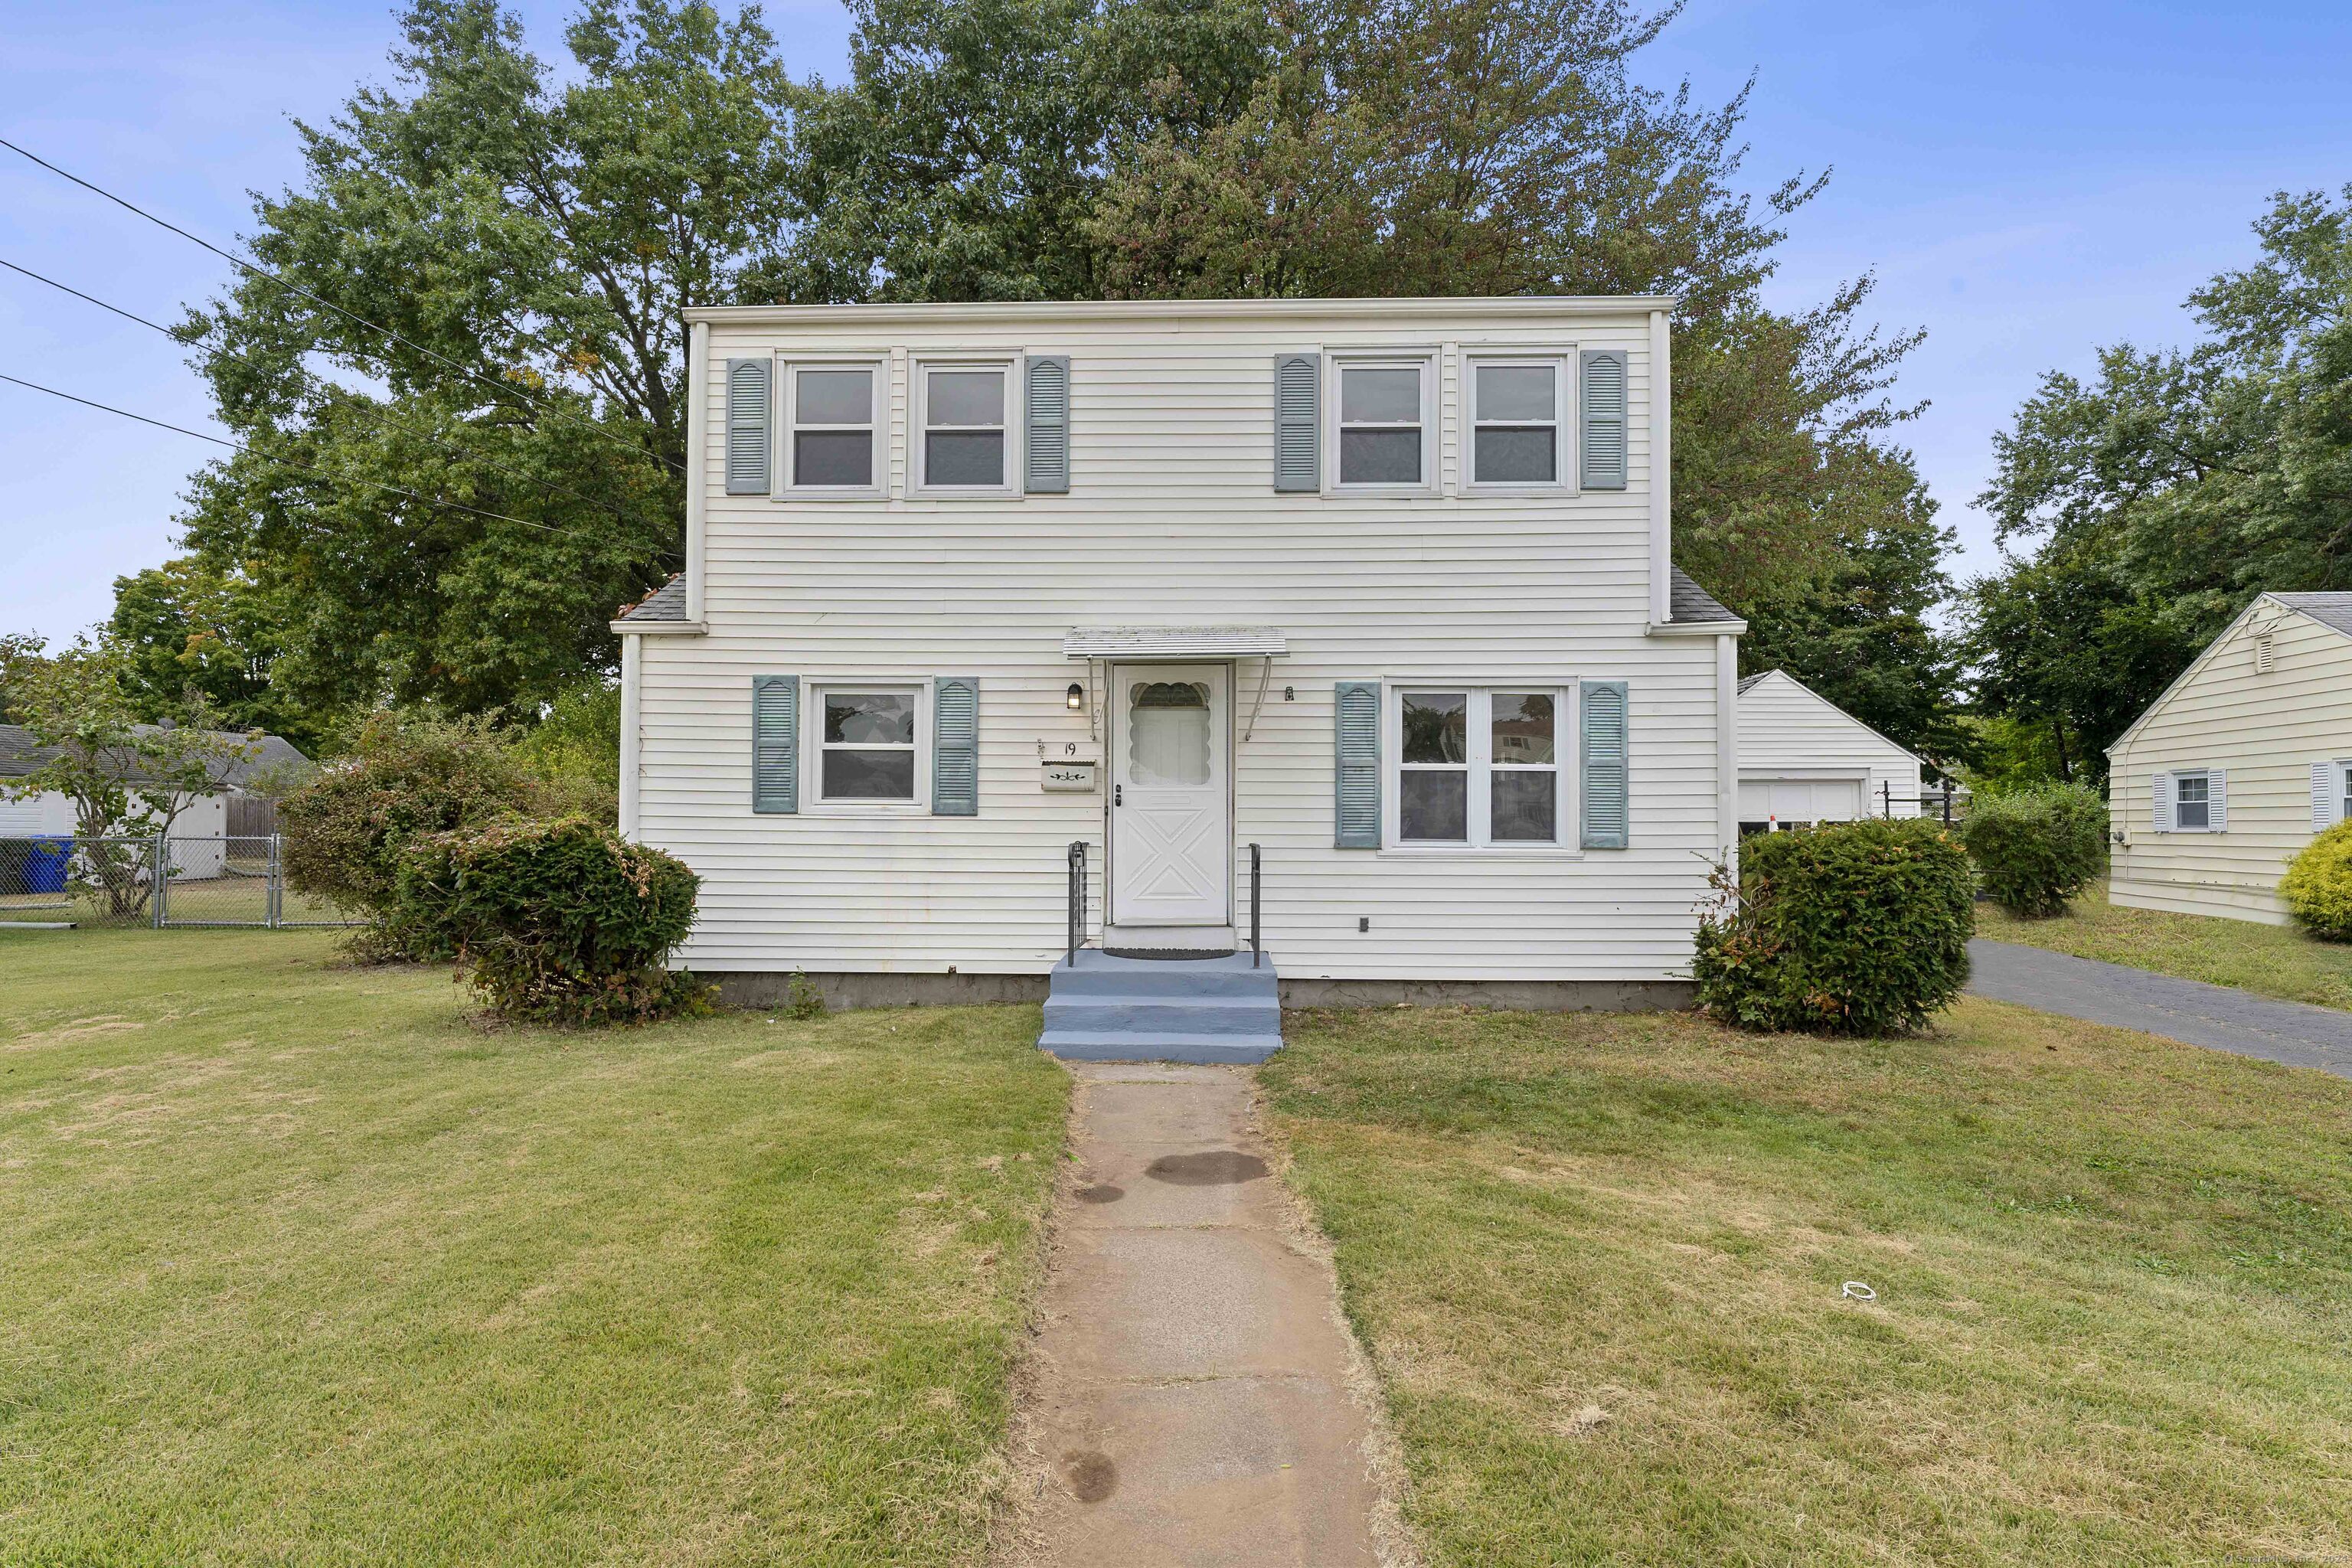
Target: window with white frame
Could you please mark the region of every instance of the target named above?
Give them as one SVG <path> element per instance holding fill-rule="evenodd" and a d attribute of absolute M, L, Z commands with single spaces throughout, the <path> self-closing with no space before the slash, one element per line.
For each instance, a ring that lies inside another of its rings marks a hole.
<path fill-rule="evenodd" d="M 1391 841 L 1399 846 L 1480 847 L 1556 847 L 1567 842 L 1568 790 L 1561 773 L 1570 705 L 1563 689 L 1550 688 L 1405 687 L 1399 690 L 1394 717 L 1395 816 Z"/>
<path fill-rule="evenodd" d="M 2182 772 L 2172 774 L 2173 825 L 2176 831 L 2204 831 L 2210 829 L 2210 777 L 2205 772 Z"/>
<path fill-rule="evenodd" d="M 2339 763 L 2336 768 L 2336 778 L 2338 801 L 2337 822 L 2352 821 L 2352 764 Z"/>
<path fill-rule="evenodd" d="M 1570 404 L 1564 356 L 1499 357 L 1480 355 L 1466 362 L 1471 432 L 1468 460 L 1470 487 L 1515 489 L 1559 487 L 1569 470 L 1563 412 Z"/>
<path fill-rule="evenodd" d="M 876 494 L 880 490 L 878 441 L 880 395 L 885 382 L 878 363 L 793 363 L 786 366 L 784 462 L 788 494 Z"/>
<path fill-rule="evenodd" d="M 1013 360 L 959 363 L 919 363 L 916 373 L 918 438 L 915 444 L 919 489 L 938 494 L 1006 494 L 1013 491 L 1017 470 L 1013 433 L 1017 426 L 1017 390 Z"/>
<path fill-rule="evenodd" d="M 1336 488 L 1422 491 L 1431 485 L 1434 448 L 1432 407 L 1433 362 L 1425 357 L 1342 358 L 1335 363 Z"/>
<path fill-rule="evenodd" d="M 816 711 L 814 758 L 818 799 L 822 802 L 888 805 L 918 802 L 923 782 L 921 688 L 885 683 L 839 682 L 815 685 L 812 703 Z"/>

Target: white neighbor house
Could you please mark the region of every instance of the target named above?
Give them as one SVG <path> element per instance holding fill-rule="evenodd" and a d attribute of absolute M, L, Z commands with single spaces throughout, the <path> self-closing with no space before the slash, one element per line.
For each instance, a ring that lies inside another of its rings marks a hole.
<path fill-rule="evenodd" d="M 217 875 L 227 860 L 226 837 L 232 833 L 230 800 L 247 794 L 245 784 L 259 775 L 307 765 L 305 755 L 283 738 L 265 732 L 250 740 L 251 755 L 221 765 L 221 789 L 190 797 L 173 821 L 173 862 L 179 875 L 194 878 Z M 0 723 L 0 839 L 72 837 L 78 827 L 73 799 L 58 791 L 20 792 L 12 784 L 32 773 L 55 755 L 21 726 Z"/>
<path fill-rule="evenodd" d="M 1772 670 L 1745 678 L 1738 687 L 1738 828 L 1742 834 L 1856 820 L 1868 816 L 1916 817 L 1920 813 L 1922 760 L 1811 691 L 1785 671 Z"/>
<path fill-rule="evenodd" d="M 2275 890 L 2289 860 L 2319 832 L 2352 813 L 2352 592 L 2264 594 L 2253 601 L 2109 748 L 2111 815 L 2116 837 L 2109 895 L 2118 904 L 2280 924 L 2290 919 Z"/>
<path fill-rule="evenodd" d="M 1669 564 L 1667 310 L 1661 297 L 713 307 L 691 310 L 687 570 L 623 617 L 622 827 L 688 862 L 703 878 L 697 929 L 674 959 L 754 1000 L 799 968 L 844 1001 L 1037 996 L 1066 948 L 1066 847 L 1087 845 L 1087 941 L 1112 950 L 1225 952 L 1250 942 L 1250 846 L 1262 847 L 1264 944 L 1289 1001 L 1478 996 L 1535 1005 L 1627 1006 L 1685 999 L 1694 924 L 1711 862 L 1735 837 L 1736 618 Z"/>

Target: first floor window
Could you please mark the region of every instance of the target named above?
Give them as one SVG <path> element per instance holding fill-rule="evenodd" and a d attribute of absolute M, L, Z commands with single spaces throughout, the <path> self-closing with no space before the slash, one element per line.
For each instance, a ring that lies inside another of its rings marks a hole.
<path fill-rule="evenodd" d="M 2177 773 L 2174 778 L 2174 823 L 2177 829 L 2184 831 L 2207 829 L 2210 826 L 2209 776 L 2202 773 Z"/>
<path fill-rule="evenodd" d="M 1399 694 L 1396 839 L 1400 844 L 1477 846 L 1549 845 L 1563 842 L 1564 792 L 1560 776 L 1561 716 L 1569 710 L 1560 690 L 1496 688 L 1406 689 Z"/>
<path fill-rule="evenodd" d="M 918 693 L 912 689 L 844 688 L 821 688 L 822 719 L 819 750 L 820 798 L 828 801 L 873 802 L 913 802 L 917 797 Z"/>
<path fill-rule="evenodd" d="M 2352 821 L 2352 765 L 2339 767 L 2339 800 L 2338 821 Z"/>

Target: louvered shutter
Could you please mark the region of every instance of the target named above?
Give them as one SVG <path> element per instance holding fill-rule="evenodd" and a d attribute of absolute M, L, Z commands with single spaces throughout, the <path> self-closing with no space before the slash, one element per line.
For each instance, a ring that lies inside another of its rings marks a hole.
<path fill-rule="evenodd" d="M 1589 849 L 1625 849 L 1629 843 L 1629 728 L 1627 686 L 1623 681 L 1586 682 L 1580 687 L 1580 723 L 1582 847 Z"/>
<path fill-rule="evenodd" d="M 1381 728 L 1381 682 L 1358 680 L 1338 682 L 1335 689 L 1335 847 L 1345 848 L 1379 848 L 1381 828 L 1380 737 Z"/>
<path fill-rule="evenodd" d="M 2156 833 L 2168 833 L 2173 831 L 2171 774 L 2158 772 L 2151 776 L 2152 827 Z"/>
<path fill-rule="evenodd" d="M 2227 775 L 2224 770 L 2209 770 L 2207 774 L 2209 804 L 2209 830 L 2214 832 L 2226 831 L 2227 816 Z"/>
<path fill-rule="evenodd" d="M 2337 809 L 2336 789 L 2340 765 L 2333 761 L 2311 763 L 2310 775 L 2311 827 L 2315 834 L 2325 831 L 2336 825 Z"/>
<path fill-rule="evenodd" d="M 1319 434 L 1320 354 L 1290 354 L 1276 358 L 1276 457 L 1274 489 L 1278 492 L 1317 492 L 1320 488 Z"/>
<path fill-rule="evenodd" d="M 1069 363 L 1067 356 L 1031 356 L 1025 363 L 1025 397 L 1026 438 L 1024 445 L 1025 490 L 1029 493 L 1067 493 L 1069 487 Z"/>
<path fill-rule="evenodd" d="M 978 813 L 977 728 L 978 684 L 976 677 L 940 677 L 934 683 L 932 783 L 933 786 L 932 815 L 952 816 L 975 816 Z"/>
<path fill-rule="evenodd" d="M 1581 488 L 1589 489 L 1626 489 L 1628 461 L 1628 359 L 1622 350 L 1597 350 L 1581 353 L 1580 359 L 1581 413 L 1580 461 Z"/>
<path fill-rule="evenodd" d="M 765 675 L 753 677 L 753 810 L 761 814 L 792 814 L 797 811 L 798 720 L 799 677 L 787 675 Z"/>
<path fill-rule="evenodd" d="M 772 379 L 772 361 L 766 359 L 729 359 L 726 373 L 726 494 L 766 494 L 770 493 Z"/>

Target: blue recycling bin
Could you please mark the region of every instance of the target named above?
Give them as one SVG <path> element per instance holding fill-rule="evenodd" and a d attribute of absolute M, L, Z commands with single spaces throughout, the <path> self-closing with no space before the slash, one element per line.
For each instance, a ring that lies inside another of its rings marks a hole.
<path fill-rule="evenodd" d="M 62 893 L 66 890 L 73 841 L 70 837 L 44 836 L 31 838 L 26 862 L 24 890 L 28 893 Z"/>

